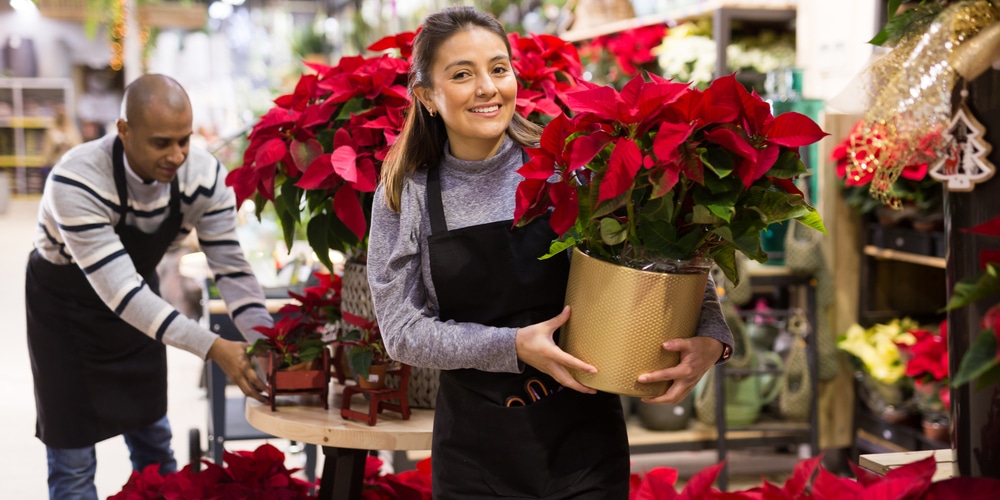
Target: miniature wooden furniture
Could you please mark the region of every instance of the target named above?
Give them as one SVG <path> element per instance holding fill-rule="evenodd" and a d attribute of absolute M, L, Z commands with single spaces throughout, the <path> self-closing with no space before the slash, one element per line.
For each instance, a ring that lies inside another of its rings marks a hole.
<path fill-rule="evenodd" d="M 273 369 L 280 364 L 280 357 L 272 351 L 269 359 L 271 368 L 268 374 L 271 410 L 276 412 L 276 400 L 278 395 L 297 394 L 316 394 L 320 395 L 324 405 L 324 409 L 329 409 L 328 397 L 329 393 L 330 371 L 330 358 L 329 349 L 323 349 L 319 367 L 312 369 L 301 370 Z"/>
<path fill-rule="evenodd" d="M 399 386 L 395 388 L 389 387 L 384 387 L 380 389 L 364 389 L 358 386 L 345 386 L 343 396 L 341 414 L 342 418 L 351 419 L 367 422 L 369 426 L 375 426 L 378 415 L 384 410 L 399 412 L 404 420 L 408 420 L 410 416 L 410 410 L 407 395 L 407 388 L 411 369 L 409 365 L 401 363 L 399 368 L 389 370 L 388 373 L 397 375 L 400 379 Z M 351 410 L 351 395 L 365 393 L 369 399 L 369 407 L 367 413 Z"/>

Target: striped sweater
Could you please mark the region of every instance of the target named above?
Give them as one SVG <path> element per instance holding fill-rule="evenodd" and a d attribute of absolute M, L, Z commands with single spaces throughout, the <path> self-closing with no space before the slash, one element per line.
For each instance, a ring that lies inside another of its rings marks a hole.
<path fill-rule="evenodd" d="M 111 134 L 101 139 L 83 144 L 68 151 L 53 169 L 46 184 L 39 209 L 38 225 L 34 246 L 45 259 L 56 264 L 75 264 L 82 268 L 99 297 L 122 319 L 147 335 L 168 345 L 180 348 L 205 358 L 217 335 L 184 316 L 150 289 L 135 268 L 114 229 L 119 220 L 119 199 L 114 181 L 111 153 L 115 135 Z M 264 296 L 244 257 L 236 235 L 235 196 L 224 184 L 226 171 L 216 159 L 206 151 L 192 146 L 188 157 L 177 173 L 181 198 L 182 226 L 175 243 L 184 239 L 192 230 L 196 230 L 199 243 L 215 276 L 216 284 L 239 330 L 251 342 L 263 335 L 251 329 L 259 325 L 270 326 L 273 322 L 264 305 Z M 145 184 L 129 169 L 127 173 L 128 205 L 126 224 L 148 233 L 154 232 L 168 216 L 170 185 L 163 183 Z"/>

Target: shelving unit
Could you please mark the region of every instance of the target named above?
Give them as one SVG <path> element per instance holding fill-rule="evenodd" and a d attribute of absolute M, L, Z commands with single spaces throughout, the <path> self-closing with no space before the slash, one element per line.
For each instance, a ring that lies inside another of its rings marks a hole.
<path fill-rule="evenodd" d="M 858 320 L 865 326 L 894 318 L 908 316 L 920 322 L 931 321 L 938 316 L 937 311 L 946 304 L 945 268 L 946 260 L 942 255 L 943 251 L 937 243 L 944 236 L 939 232 L 922 232 L 904 228 L 882 228 L 873 223 L 868 226 L 861 251 Z"/>
<path fill-rule="evenodd" d="M 795 20 L 797 13 L 797 2 L 785 0 L 762 1 L 744 0 L 705 0 L 694 4 L 654 14 L 602 24 L 592 29 L 570 30 L 560 35 L 565 41 L 578 42 L 610 34 L 651 25 L 667 23 L 678 23 L 698 18 L 711 17 L 713 22 L 713 39 L 716 43 L 716 66 L 714 74 L 718 77 L 729 74 L 726 49 L 732 39 L 733 21 L 741 21 L 771 23 L 787 23 Z"/>
<path fill-rule="evenodd" d="M 46 132 L 53 124 L 57 106 L 63 108 L 70 123 L 74 122 L 73 84 L 71 79 L 37 78 L 0 78 L 0 167 L 13 171 L 13 191 L 19 194 L 40 193 L 44 176 L 39 174 L 28 174 L 30 170 L 49 166 L 44 154 Z"/>

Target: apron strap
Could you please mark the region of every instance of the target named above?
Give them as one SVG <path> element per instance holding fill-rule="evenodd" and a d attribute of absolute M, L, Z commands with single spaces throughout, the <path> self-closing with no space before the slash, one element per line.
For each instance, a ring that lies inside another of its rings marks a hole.
<path fill-rule="evenodd" d="M 115 228 L 116 232 L 120 233 L 126 226 L 126 216 L 128 209 L 128 203 L 127 182 L 125 173 L 123 144 L 120 138 L 116 137 L 113 146 L 112 156 L 113 162 L 113 171 L 114 179 L 119 200 L 119 206 L 116 208 L 120 216 Z M 180 205 L 180 196 L 178 178 L 176 175 L 171 183 L 169 206 L 169 214 L 168 216 L 179 213 Z"/>
<path fill-rule="evenodd" d="M 119 200 L 119 206 L 116 208 L 119 213 L 119 220 L 115 227 L 116 232 L 120 232 L 125 226 L 128 202 L 127 185 L 125 174 L 123 145 L 121 139 L 116 137 L 114 141 L 112 154 L 113 164 L 113 174 Z"/>
<path fill-rule="evenodd" d="M 426 196 L 431 226 L 431 234 L 439 234 L 447 231 L 447 223 L 444 213 L 440 181 L 440 165 L 432 165 L 428 171 L 427 178 Z"/>
<path fill-rule="evenodd" d="M 440 165 L 433 165 L 428 170 L 427 178 L 426 195 L 427 206 L 429 214 L 431 226 L 431 234 L 439 234 L 447 231 L 447 222 L 444 214 L 440 178 Z M 521 155 L 523 164 L 531 160 L 525 151 L 522 147 Z"/>

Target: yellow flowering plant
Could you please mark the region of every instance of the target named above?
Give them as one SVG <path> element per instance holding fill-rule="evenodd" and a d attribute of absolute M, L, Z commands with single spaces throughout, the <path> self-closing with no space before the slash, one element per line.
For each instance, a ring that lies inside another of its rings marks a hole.
<path fill-rule="evenodd" d="M 854 356 L 860 363 L 865 372 L 873 378 L 887 384 L 897 384 L 905 374 L 906 366 L 898 346 L 902 345 L 913 346 L 917 340 L 910 331 L 919 327 L 918 323 L 909 318 L 893 319 L 888 324 L 877 324 L 867 329 L 857 324 L 852 325 L 837 341 L 838 348 Z"/>

